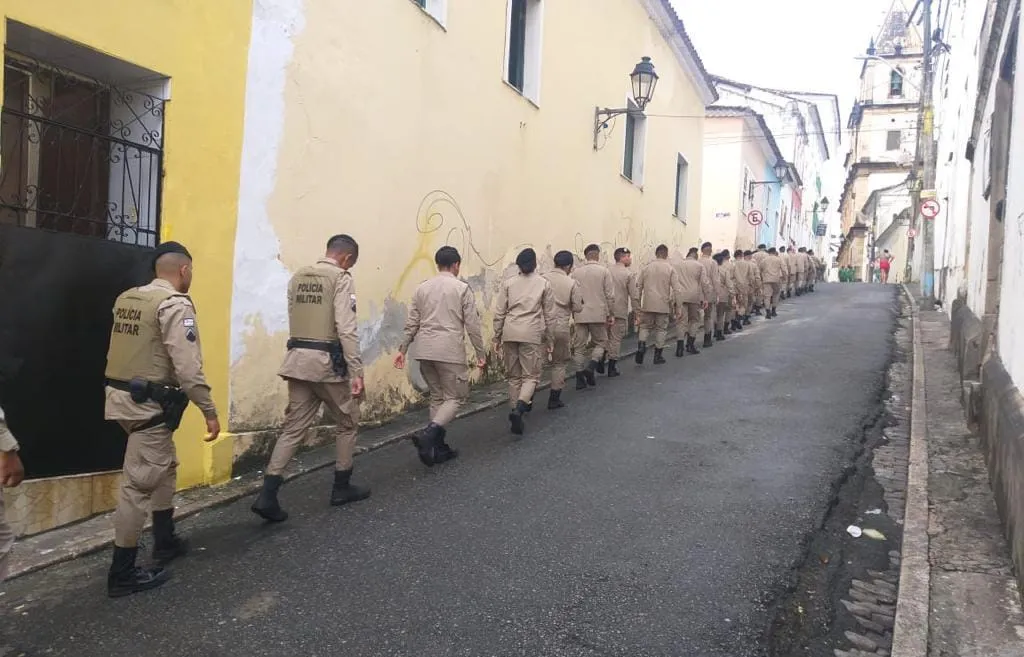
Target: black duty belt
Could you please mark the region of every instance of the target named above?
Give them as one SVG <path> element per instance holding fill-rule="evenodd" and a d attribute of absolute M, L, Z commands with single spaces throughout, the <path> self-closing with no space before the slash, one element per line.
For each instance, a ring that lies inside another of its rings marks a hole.
<path fill-rule="evenodd" d="M 340 341 L 322 341 L 297 338 L 290 338 L 287 343 L 287 349 L 294 349 L 299 348 L 316 350 L 329 353 L 340 352 L 341 348 Z"/>
<path fill-rule="evenodd" d="M 184 394 L 180 389 L 162 384 L 154 383 L 139 379 L 133 382 L 107 378 L 106 385 L 117 390 L 130 393 L 133 401 L 140 404 L 149 401 L 155 401 L 163 411 L 132 430 L 142 431 L 165 424 L 173 431 L 178 427 L 183 413 L 188 402 Z"/>

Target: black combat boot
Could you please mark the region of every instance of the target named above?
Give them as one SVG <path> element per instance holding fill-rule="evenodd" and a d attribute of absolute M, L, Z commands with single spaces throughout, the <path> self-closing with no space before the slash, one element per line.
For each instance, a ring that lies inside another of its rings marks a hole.
<path fill-rule="evenodd" d="M 637 365 L 643 364 L 646 352 L 647 346 L 645 342 L 639 342 L 637 346 L 635 357 L 635 361 Z"/>
<path fill-rule="evenodd" d="M 449 446 L 445 441 L 446 428 L 438 426 L 439 432 L 435 442 L 436 446 L 435 459 L 435 464 L 440 464 L 454 459 L 458 457 L 458 451 Z"/>
<path fill-rule="evenodd" d="M 732 321 L 733 327 L 733 331 L 738 332 L 743 330 L 743 324 L 741 319 L 737 318 Z"/>
<path fill-rule="evenodd" d="M 605 368 L 606 356 L 602 355 L 601 359 L 596 362 L 595 371 L 599 374 L 605 374 Z"/>
<path fill-rule="evenodd" d="M 352 469 L 342 471 L 336 470 L 334 474 L 334 481 L 331 494 L 330 501 L 331 506 L 340 506 L 349 503 L 367 499 L 370 495 L 370 489 L 354 485 L 349 482 L 352 474 Z"/>
<path fill-rule="evenodd" d="M 721 335 L 732 335 L 732 324 L 731 320 L 725 323 L 723 328 L 717 332 Z"/>
<path fill-rule="evenodd" d="M 529 401 L 526 403 L 527 407 L 526 411 L 527 413 L 532 412 L 534 404 L 534 402 L 535 392 L 531 397 Z"/>
<path fill-rule="evenodd" d="M 549 398 L 547 406 L 548 410 L 554 410 L 564 408 L 565 404 L 561 400 L 561 390 L 550 389 Z"/>
<path fill-rule="evenodd" d="M 152 589 L 162 585 L 169 579 L 169 573 L 161 568 L 146 569 L 135 567 L 138 548 L 124 548 L 114 545 L 112 564 L 108 573 L 108 597 L 115 598 L 122 597 Z"/>
<path fill-rule="evenodd" d="M 747 326 L 751 325 L 751 323 L 750 314 L 747 314 L 743 316 L 742 325 Z"/>
<path fill-rule="evenodd" d="M 686 344 L 684 340 L 677 340 L 675 355 L 678 359 L 684 357 Z"/>
<path fill-rule="evenodd" d="M 584 390 L 588 388 L 584 372 L 580 371 L 576 373 L 576 390 Z"/>
<path fill-rule="evenodd" d="M 165 565 L 174 559 L 187 554 L 189 547 L 188 541 L 176 535 L 173 517 L 174 509 L 152 511 L 152 532 L 154 540 L 153 559 L 161 566 Z"/>
<path fill-rule="evenodd" d="M 526 408 L 526 403 L 521 400 L 518 400 L 515 407 L 508 417 L 511 425 L 511 432 L 516 435 L 523 435 L 525 426 L 524 417 L 527 411 Z"/>
<path fill-rule="evenodd" d="M 596 386 L 596 380 L 595 371 L 598 365 L 597 361 L 591 360 L 586 367 L 583 372 L 585 377 L 586 383 L 590 386 Z"/>
<path fill-rule="evenodd" d="M 705 332 L 704 336 L 703 345 L 704 348 L 709 348 L 713 346 L 712 336 L 712 332 Z"/>
<path fill-rule="evenodd" d="M 723 341 L 726 339 L 723 330 L 715 330 L 714 335 L 714 340 L 719 341 Z"/>
<path fill-rule="evenodd" d="M 689 354 L 693 355 L 697 355 L 701 352 L 696 348 L 695 342 L 696 340 L 694 336 L 688 336 L 686 344 L 686 350 Z"/>
<path fill-rule="evenodd" d="M 654 356 L 653 363 L 656 365 L 663 364 L 667 363 L 663 355 L 663 349 L 659 348 L 654 348 Z"/>
<path fill-rule="evenodd" d="M 609 359 L 608 364 L 608 370 L 607 377 L 612 378 L 620 376 L 621 374 L 617 368 L 617 360 Z"/>
<path fill-rule="evenodd" d="M 441 433 L 436 429 L 441 429 L 438 425 L 431 423 L 426 427 L 417 431 L 411 435 L 411 441 L 417 450 L 417 454 L 422 463 L 429 467 L 434 465 L 437 461 L 438 437 Z"/>
<path fill-rule="evenodd" d="M 269 522 L 282 522 L 288 518 L 288 513 L 280 507 L 278 499 L 278 491 L 283 482 L 283 477 L 279 475 L 264 475 L 263 486 L 257 498 L 251 507 L 251 511 Z"/>

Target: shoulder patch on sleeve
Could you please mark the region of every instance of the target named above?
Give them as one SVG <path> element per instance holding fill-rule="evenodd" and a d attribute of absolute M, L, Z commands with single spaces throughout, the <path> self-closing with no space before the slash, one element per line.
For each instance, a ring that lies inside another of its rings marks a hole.
<path fill-rule="evenodd" d="M 350 302 L 351 306 L 350 306 L 352 311 L 355 312 L 357 311 L 357 297 L 355 293 L 351 293 L 350 296 Z"/>
<path fill-rule="evenodd" d="M 183 326 L 188 327 L 195 327 L 195 319 L 190 317 L 183 319 Z"/>

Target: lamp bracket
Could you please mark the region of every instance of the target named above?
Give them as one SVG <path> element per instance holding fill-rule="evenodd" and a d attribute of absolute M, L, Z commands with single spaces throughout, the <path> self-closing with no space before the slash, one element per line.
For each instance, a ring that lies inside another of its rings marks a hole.
<path fill-rule="evenodd" d="M 642 113 L 642 110 L 637 108 L 607 108 L 595 107 L 595 117 L 593 137 L 594 137 L 593 145 L 594 151 L 599 150 L 598 139 L 602 130 L 607 128 L 608 122 L 615 117 L 635 112 Z"/>

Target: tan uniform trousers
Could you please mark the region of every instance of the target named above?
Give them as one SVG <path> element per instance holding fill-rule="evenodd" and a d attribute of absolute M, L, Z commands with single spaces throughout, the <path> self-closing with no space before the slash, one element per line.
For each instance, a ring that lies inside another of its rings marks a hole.
<path fill-rule="evenodd" d="M 554 332 L 554 339 L 551 357 L 551 389 L 556 391 L 564 388 L 566 377 L 567 368 L 571 361 L 571 335 L 569 330 L 558 330 Z"/>
<path fill-rule="evenodd" d="M 623 318 L 615 318 L 615 322 L 609 331 L 608 345 L 606 355 L 609 360 L 619 360 L 621 353 L 621 344 L 627 332 L 627 319 Z"/>
<path fill-rule="evenodd" d="M 173 509 L 173 498 L 176 488 L 176 474 L 178 463 L 171 430 L 164 424 L 141 431 L 132 431 L 134 427 L 142 426 L 146 421 L 119 421 L 123 429 L 129 433 L 123 466 L 118 503 L 115 516 L 115 545 L 124 548 L 135 548 L 149 512 Z"/>
<path fill-rule="evenodd" d="M 574 325 L 572 348 L 573 358 L 577 367 L 577 371 L 582 371 L 589 360 L 599 361 L 605 353 L 608 342 L 608 325 L 604 323 L 580 323 Z M 594 344 L 588 360 L 587 353 L 588 345 Z"/>
<path fill-rule="evenodd" d="M 336 470 L 345 471 L 352 468 L 360 413 L 359 400 L 352 398 L 349 381 L 325 383 L 287 379 L 289 399 L 281 432 L 266 469 L 267 475 L 281 475 L 305 437 L 308 428 L 313 425 L 322 402 L 337 424 L 336 433 Z"/>
<path fill-rule="evenodd" d="M 428 387 L 430 402 L 429 414 L 431 422 L 440 426 L 445 426 L 455 419 L 459 409 L 469 395 L 468 366 L 464 363 L 453 363 L 425 360 L 419 362 L 421 373 Z"/>
<path fill-rule="evenodd" d="M 727 302 L 720 302 L 717 304 L 715 328 L 718 330 L 724 330 L 726 323 L 732 319 L 732 311 L 731 304 Z"/>
<path fill-rule="evenodd" d="M 718 305 L 720 304 L 709 302 L 708 307 L 704 313 L 704 329 L 705 333 L 710 333 L 715 329 L 717 316 L 716 318 Z"/>
<path fill-rule="evenodd" d="M 794 292 L 797 284 L 797 274 L 790 274 L 788 281 L 788 291 L 791 295 Z"/>
<path fill-rule="evenodd" d="M 14 543 L 14 535 L 5 518 L 5 510 L 2 489 L 0 489 L 0 582 L 7 578 L 9 555 Z"/>
<path fill-rule="evenodd" d="M 759 304 L 760 300 L 760 289 L 758 289 L 749 293 L 747 297 L 746 303 L 746 307 L 747 313 L 751 311 Z"/>
<path fill-rule="evenodd" d="M 662 313 L 642 312 L 639 331 L 639 342 L 648 343 L 652 334 L 654 337 L 654 347 L 658 349 L 664 349 L 666 340 L 670 314 Z"/>
<path fill-rule="evenodd" d="M 796 285 L 798 290 L 802 290 L 805 286 L 807 282 L 806 272 L 798 272 Z"/>
<path fill-rule="evenodd" d="M 782 289 L 782 283 L 765 283 L 765 308 L 773 308 L 777 307 Z"/>
<path fill-rule="evenodd" d="M 676 336 L 677 340 L 683 340 L 686 334 L 695 338 L 701 333 L 702 328 L 701 303 L 683 303 L 679 308 L 681 315 L 677 322 L 678 326 Z"/>
<path fill-rule="evenodd" d="M 748 301 L 750 294 L 748 291 L 737 292 L 737 307 L 734 313 L 734 316 L 741 316 L 745 315 L 748 309 Z"/>
<path fill-rule="evenodd" d="M 543 367 L 542 346 L 537 344 L 514 342 L 503 342 L 504 363 L 509 382 L 509 396 L 510 404 L 514 407 L 517 401 L 530 402 L 539 383 Z"/>

